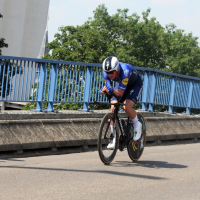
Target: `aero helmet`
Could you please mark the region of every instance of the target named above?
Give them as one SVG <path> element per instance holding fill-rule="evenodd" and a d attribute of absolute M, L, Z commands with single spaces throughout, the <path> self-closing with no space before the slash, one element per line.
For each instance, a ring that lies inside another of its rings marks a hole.
<path fill-rule="evenodd" d="M 105 72 L 118 71 L 119 66 L 119 62 L 117 58 L 113 56 L 111 56 L 107 58 L 103 61 L 103 69 Z"/>

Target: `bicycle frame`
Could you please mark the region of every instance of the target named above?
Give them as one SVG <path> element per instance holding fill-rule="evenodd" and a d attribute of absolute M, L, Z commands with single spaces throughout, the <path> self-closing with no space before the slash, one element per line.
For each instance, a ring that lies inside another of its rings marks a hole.
<path fill-rule="evenodd" d="M 132 120 L 130 123 L 130 118 L 128 115 L 126 126 L 126 130 L 124 130 L 124 127 L 123 127 L 121 118 L 118 111 L 119 111 L 119 107 L 120 103 L 114 104 L 115 108 L 114 106 L 114 111 L 113 111 L 115 118 L 119 123 L 120 127 L 119 125 L 121 133 L 123 136 L 127 136 L 128 134 L 128 130 L 129 124 L 133 123 L 132 122 Z M 131 137 L 130 140 L 128 142 L 132 139 Z"/>

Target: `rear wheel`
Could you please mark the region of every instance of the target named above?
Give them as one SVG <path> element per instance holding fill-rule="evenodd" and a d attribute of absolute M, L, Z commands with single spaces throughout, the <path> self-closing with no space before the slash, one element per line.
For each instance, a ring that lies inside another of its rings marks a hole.
<path fill-rule="evenodd" d="M 129 156 L 131 160 L 136 161 L 140 158 L 144 150 L 144 149 L 146 142 L 146 126 L 145 119 L 141 113 L 137 113 L 137 117 L 140 122 L 141 124 L 142 122 L 142 133 L 141 138 L 137 141 L 133 141 L 134 127 L 133 123 L 130 124 L 130 126 L 128 134 L 128 140 L 130 140 L 130 141 L 127 147 L 128 153 Z"/>
<path fill-rule="evenodd" d="M 100 125 L 98 139 L 98 150 L 99 156 L 101 160 L 104 164 L 110 164 L 114 158 L 116 154 L 118 148 L 119 142 L 119 127 L 118 122 L 117 122 L 113 113 L 107 113 L 103 118 Z M 111 149 L 107 148 L 109 143 L 112 142 L 113 142 L 113 134 L 111 134 L 110 124 L 111 120 L 114 122 L 114 130 L 116 133 L 115 144 L 113 149 Z"/>

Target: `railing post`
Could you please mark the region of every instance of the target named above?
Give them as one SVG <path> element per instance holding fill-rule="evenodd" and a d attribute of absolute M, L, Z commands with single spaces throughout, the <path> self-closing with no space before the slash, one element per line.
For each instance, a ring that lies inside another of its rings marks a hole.
<path fill-rule="evenodd" d="M 37 102 L 38 100 L 37 105 L 35 112 L 36 111 L 40 111 L 40 112 L 42 111 L 43 95 L 44 86 L 45 76 L 46 64 L 44 63 L 39 63 L 40 77 L 39 86 L 38 95 Z"/>
<path fill-rule="evenodd" d="M 151 87 L 150 85 L 151 89 L 150 92 L 151 90 L 149 105 L 149 111 L 153 111 L 154 101 L 155 94 L 156 82 L 156 78 L 157 74 L 155 71 L 152 75 L 151 83 Z"/>
<path fill-rule="evenodd" d="M 149 77 L 149 71 L 145 71 L 144 79 L 143 86 L 142 102 L 142 110 L 147 110 L 147 101 L 148 91 Z"/>
<path fill-rule="evenodd" d="M 171 87 L 170 95 L 169 108 L 168 112 L 171 113 L 173 113 L 173 107 L 174 101 L 175 91 L 176 81 L 176 77 L 173 76 L 172 78 Z"/>
<path fill-rule="evenodd" d="M 191 106 L 191 103 L 193 90 L 194 80 L 190 80 L 189 92 L 188 97 L 187 107 L 186 110 L 186 114 L 190 114 L 191 107 L 190 109 Z"/>
<path fill-rule="evenodd" d="M 91 66 L 87 66 L 86 74 L 85 79 L 84 94 L 83 103 L 84 101 L 83 109 L 81 110 L 85 111 L 89 111 L 88 107 L 89 105 L 91 90 L 92 80 L 93 68 Z"/>
<path fill-rule="evenodd" d="M 54 98 L 55 88 L 57 80 L 57 74 L 58 64 L 54 63 L 52 65 L 52 71 L 50 79 L 51 80 L 50 84 L 49 97 L 48 107 L 47 112 L 53 112 L 54 110 L 53 111 Z"/>

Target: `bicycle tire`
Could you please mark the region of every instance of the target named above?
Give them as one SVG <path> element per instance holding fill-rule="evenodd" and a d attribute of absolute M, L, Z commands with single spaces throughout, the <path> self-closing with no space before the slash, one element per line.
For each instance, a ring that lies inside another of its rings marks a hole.
<path fill-rule="evenodd" d="M 108 113 L 102 118 L 101 123 L 99 128 L 98 141 L 98 150 L 99 156 L 101 160 L 104 164 L 110 164 L 113 160 L 115 156 L 118 149 L 119 141 L 119 125 L 113 113 Z M 111 133 L 110 128 L 110 120 L 113 120 L 114 122 L 114 127 L 116 127 L 116 139 L 115 148 L 113 149 L 108 149 L 107 146 L 109 143 L 111 139 L 110 136 Z"/>
<path fill-rule="evenodd" d="M 138 120 L 142 123 L 142 134 L 141 138 L 137 141 L 133 141 L 131 138 L 133 137 L 134 132 L 134 128 L 133 124 L 130 124 L 128 135 L 128 139 L 131 139 L 128 145 L 127 144 L 127 148 L 128 154 L 129 156 L 132 161 L 138 161 L 140 158 L 144 150 L 146 142 L 146 126 L 145 119 L 141 113 L 137 113 Z"/>

